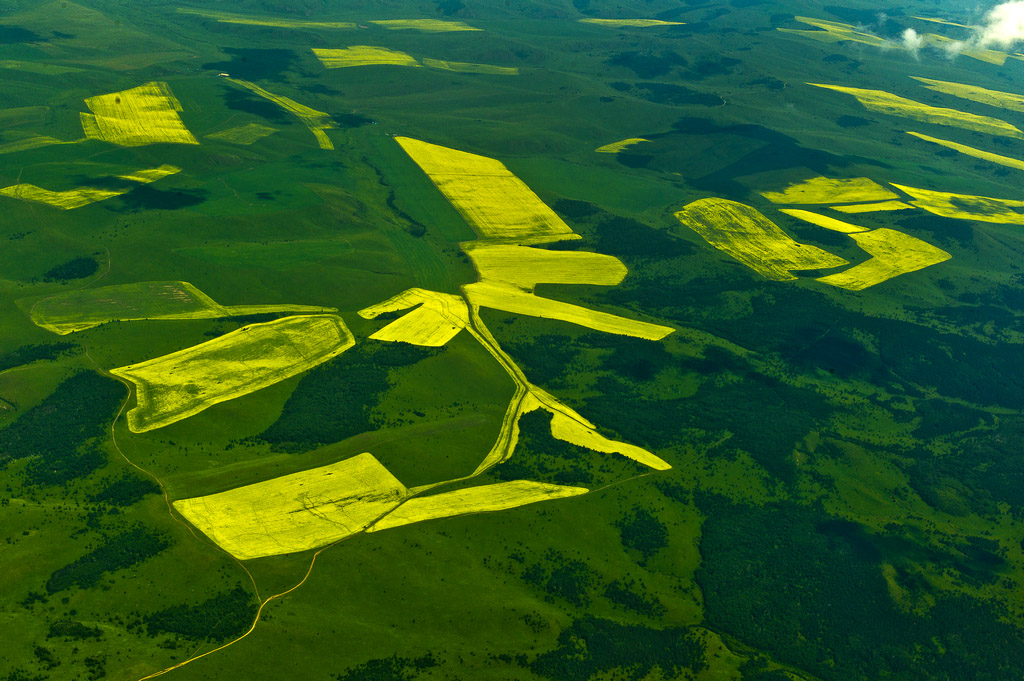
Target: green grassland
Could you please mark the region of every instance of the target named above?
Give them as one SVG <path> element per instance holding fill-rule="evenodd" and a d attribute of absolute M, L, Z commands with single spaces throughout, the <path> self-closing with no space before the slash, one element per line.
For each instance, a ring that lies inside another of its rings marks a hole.
<path fill-rule="evenodd" d="M 934 3 L 914 0 L 898 10 L 867 0 L 826 7 L 803 0 L 651 0 L 635 11 L 605 0 L 320 3 L 309 0 L 238 0 L 230 11 L 253 18 L 355 23 L 355 29 L 231 24 L 177 9 L 221 10 L 212 3 L 16 0 L 0 11 L 0 188 L 27 182 L 52 190 L 112 186 L 111 176 L 172 163 L 183 171 L 74 211 L 0 197 L 0 681 L 85 678 L 136 681 L 186 661 L 166 679 L 431 680 L 435 679 L 789 681 L 1019 679 L 1024 671 L 1024 482 L 1018 459 L 1024 428 L 1024 239 L 1018 226 L 942 218 L 919 209 L 847 215 L 824 206 L 807 208 L 869 228 L 897 229 L 950 252 L 951 260 L 855 293 L 822 285 L 811 271 L 785 282 L 769 281 L 709 245 L 672 216 L 689 202 L 716 196 L 753 206 L 794 238 L 858 264 L 868 257 L 850 237 L 791 218 L 761 195 L 821 174 L 987 197 L 1019 199 L 1020 171 L 956 153 L 905 134 L 914 131 L 1020 159 L 1022 142 L 870 112 L 850 97 L 806 82 L 869 88 L 1022 126 L 1020 114 L 925 89 L 911 75 L 1011 92 L 1024 73 L 1024 60 L 1004 64 L 809 39 L 776 28 L 808 29 L 795 15 L 861 25 L 889 38 L 907 27 L 963 39 L 965 30 L 912 19 L 936 14 Z M 460 247 L 474 232 L 393 139 L 396 134 L 499 159 L 583 238 L 541 247 L 617 256 L 630 271 L 619 287 L 540 285 L 538 295 L 675 328 L 660 342 L 602 334 L 567 323 L 484 310 L 482 320 L 529 380 L 593 422 L 601 434 L 646 448 L 673 466 L 656 472 L 552 438 L 547 411 L 524 415 L 515 456 L 464 486 L 527 478 L 591 488 L 581 497 L 355 535 L 325 550 L 237 562 L 186 523 L 167 502 L 229 490 L 371 452 L 408 488 L 470 474 L 494 443 L 515 387 L 505 371 L 467 331 L 436 350 L 369 340 L 388 320 L 365 320 L 355 313 L 413 287 L 454 294 L 477 277 Z M 187 281 L 221 305 L 306 305 L 338 309 L 357 346 L 317 368 L 161 429 L 132 435 L 123 417 L 135 400 L 108 370 L 181 350 L 274 316 L 112 322 L 60 337 L 32 323 L 31 305 L 66 292 L 150 281 Z M 83 137 L 84 98 L 165 81 L 182 105 L 181 120 L 202 144 L 125 147 Z M 515 77 L 392 66 L 324 69 L 310 48 L 384 47 L 420 57 L 519 68 Z M 221 71 L 332 116 L 334 150 L 323 150 L 298 117 L 217 75 Z M 368 22 L 389 19 L 459 20 L 481 30 L 441 33 L 389 29 Z M 684 25 L 633 29 L 578 23 L 583 18 L 659 18 Z M 246 146 L 208 135 L 252 123 L 278 130 Z M 613 155 L 595 148 L 627 137 L 649 140 Z"/>

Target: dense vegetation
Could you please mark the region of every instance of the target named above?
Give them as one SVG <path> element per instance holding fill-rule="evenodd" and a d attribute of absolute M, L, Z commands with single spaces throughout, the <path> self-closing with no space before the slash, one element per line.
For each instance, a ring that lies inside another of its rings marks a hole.
<path fill-rule="evenodd" d="M 50 624 L 47 638 L 65 638 L 79 640 L 83 640 L 92 638 L 97 639 L 103 637 L 103 631 L 99 628 L 86 625 L 78 621 L 69 618 L 65 618 L 54 621 Z"/>
<path fill-rule="evenodd" d="M 47 593 L 52 594 L 75 587 L 86 589 L 95 586 L 105 574 L 133 566 L 151 558 L 170 546 L 171 542 L 164 534 L 142 526 L 137 526 L 103 539 L 100 545 L 66 566 L 54 571 L 45 584 Z"/>
<path fill-rule="evenodd" d="M 121 507 L 130 506 L 140 501 L 148 495 L 160 493 L 160 487 L 150 478 L 133 473 L 125 472 L 119 477 L 108 481 L 102 490 L 89 496 L 91 501 Z"/>
<path fill-rule="evenodd" d="M 668 545 L 669 534 L 666 526 L 647 508 L 637 507 L 617 522 L 622 544 L 628 548 L 638 551 L 646 561 L 661 549 Z"/>
<path fill-rule="evenodd" d="M 417 658 L 408 658 L 395 655 L 386 658 L 372 659 L 364 663 L 348 669 L 341 673 L 332 676 L 338 681 L 412 681 L 420 671 L 436 666 L 437 661 L 432 655 L 428 654 Z"/>
<path fill-rule="evenodd" d="M 605 675 L 615 670 L 626 679 L 637 681 L 645 677 L 657 667 L 664 678 L 675 678 L 686 669 L 696 674 L 706 667 L 702 645 L 689 628 L 669 628 L 660 630 L 639 625 L 626 625 L 595 617 L 585 617 L 575 621 L 558 636 L 559 647 L 536 658 L 529 666 L 533 671 L 548 678 L 560 681 L 585 681 L 599 674 Z"/>
<path fill-rule="evenodd" d="M 714 628 L 828 681 L 888 678 L 896 680 L 984 678 L 998 680 L 1018 678 L 1024 655 L 1019 629 L 998 619 L 990 604 L 967 597 L 932 594 L 928 583 L 916 578 L 912 564 L 921 560 L 909 546 L 878 539 L 851 524 L 832 520 L 821 511 L 791 503 L 757 507 L 731 503 L 722 497 L 702 495 L 698 501 L 706 518 L 699 547 L 703 560 L 696 577 L 704 594 L 707 622 Z M 935 604 L 925 615 L 913 614 L 897 607 L 881 570 L 882 561 L 909 562 L 898 587 L 910 603 L 934 598 Z"/>
<path fill-rule="evenodd" d="M 553 437 L 551 433 L 552 414 L 541 409 L 524 414 L 519 421 L 520 434 L 514 455 L 507 461 L 492 469 L 490 475 L 504 481 L 528 479 L 566 485 L 581 485 L 600 484 L 632 476 L 646 469 L 620 455 L 592 451 Z"/>
<path fill-rule="evenodd" d="M 99 264 L 94 258 L 88 257 L 77 257 L 53 267 L 43 274 L 43 280 L 49 282 L 62 281 L 86 278 L 94 274 L 99 269 Z"/>
<path fill-rule="evenodd" d="M 145 624 L 147 632 L 151 637 L 166 633 L 176 634 L 191 639 L 208 639 L 214 641 L 221 641 L 239 636 L 247 631 L 255 618 L 258 606 L 252 595 L 237 584 L 233 589 L 217 594 L 195 605 L 178 605 L 154 612 L 145 617 Z"/>
<path fill-rule="evenodd" d="M 402 343 L 364 343 L 358 345 L 335 359 L 316 368 L 305 375 L 286 403 L 280 418 L 259 436 L 279 450 L 298 451 L 338 441 L 372 430 L 374 425 L 372 411 L 390 385 L 388 370 L 413 364 L 438 351 Z"/>
<path fill-rule="evenodd" d="M 51 361 L 71 353 L 78 347 L 73 343 L 63 342 L 43 344 L 33 344 L 20 347 L 11 352 L 0 355 L 0 372 L 16 367 L 39 361 Z"/>
<path fill-rule="evenodd" d="M 30 483 L 44 485 L 58 485 L 85 476 L 105 464 L 106 458 L 95 441 L 104 434 L 104 429 L 123 399 L 123 389 L 117 382 L 105 378 L 94 372 L 87 371 L 76 374 L 62 382 L 53 394 L 23 414 L 14 422 L 0 431 L 0 462 L 32 457 L 26 469 L 26 477 Z"/>

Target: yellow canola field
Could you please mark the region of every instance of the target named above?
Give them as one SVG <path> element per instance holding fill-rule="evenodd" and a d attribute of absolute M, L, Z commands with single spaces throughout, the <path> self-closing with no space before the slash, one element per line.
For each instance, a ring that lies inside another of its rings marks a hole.
<path fill-rule="evenodd" d="M 797 209 L 781 209 L 780 212 L 791 216 L 812 224 L 834 231 L 845 233 L 853 233 L 867 231 L 867 228 L 862 227 L 841 221 L 833 218 L 809 211 Z"/>
<path fill-rule="evenodd" d="M 300 29 L 313 28 L 338 29 L 351 29 L 357 27 L 354 22 L 311 21 L 297 20 L 282 18 L 258 17 L 241 15 L 211 10 L 204 10 L 188 8 L 177 8 L 179 13 L 195 15 L 216 20 L 221 23 L 286 28 L 296 28 Z"/>
<path fill-rule="evenodd" d="M 465 300 L 460 296 L 413 288 L 376 305 L 360 310 L 357 314 L 366 319 L 373 319 L 381 314 L 403 310 L 416 306 L 420 306 L 369 336 L 374 340 L 409 343 L 415 345 L 434 347 L 443 346 L 469 324 L 469 313 Z"/>
<path fill-rule="evenodd" d="M 128 90 L 88 98 L 84 101 L 92 113 L 80 113 L 82 126 L 87 138 L 103 140 L 123 146 L 136 146 L 161 143 L 198 144 L 197 140 L 185 126 L 178 114 L 183 109 L 166 83 L 154 81 Z"/>
<path fill-rule="evenodd" d="M 66 210 L 77 208 L 127 193 L 131 191 L 131 187 L 119 189 L 103 189 L 84 187 L 62 191 L 52 191 L 29 184 L 19 184 L 0 189 L 0 195 L 46 204 Z M 157 168 L 137 171 L 116 177 L 120 179 L 146 184 L 150 183 L 172 174 L 180 172 L 180 168 L 170 165 L 163 165 Z"/>
<path fill-rule="evenodd" d="M 519 387 L 503 422 L 502 429 L 496 444 L 474 472 L 474 476 L 484 472 L 496 465 L 508 460 L 513 456 L 518 443 L 519 431 L 519 421 L 522 415 L 540 409 L 552 414 L 551 433 L 553 437 L 593 451 L 619 454 L 655 470 L 669 470 L 671 465 L 645 449 L 626 443 L 609 439 L 599 434 L 594 424 L 542 389 L 528 382 L 504 351 L 495 344 L 487 349 L 497 352 L 513 368 L 510 373 Z"/>
<path fill-rule="evenodd" d="M 231 128 L 207 135 L 207 139 L 213 139 L 241 145 L 249 145 L 278 131 L 275 128 L 257 123 L 250 123 L 244 125 Z"/>
<path fill-rule="evenodd" d="M 868 178 L 832 179 L 820 176 L 801 182 L 793 183 L 780 192 L 761 192 L 762 196 L 774 203 L 806 204 L 847 203 L 888 200 L 899 198 L 896 194 Z"/>
<path fill-rule="evenodd" d="M 842 272 L 817 279 L 817 281 L 849 290 L 862 290 L 903 274 L 913 272 L 950 259 L 950 254 L 917 238 L 892 229 L 882 228 L 872 231 L 850 234 L 860 247 L 874 257 Z"/>
<path fill-rule="evenodd" d="M 249 325 L 199 345 L 143 362 L 111 370 L 112 374 L 133 382 L 136 387 L 136 405 L 127 415 L 129 430 L 139 433 L 167 426 L 196 414 L 212 406 L 262 389 L 312 368 L 343 352 L 354 345 L 354 338 L 338 315 L 290 316 L 267 323 Z"/>
<path fill-rule="evenodd" d="M 977 158 L 1008 167 L 1020 170 L 1024 170 L 1024 161 L 981 150 L 965 145 L 954 142 L 933 137 L 919 133 L 909 131 L 906 133 L 920 139 L 954 150 L 971 157 Z"/>
<path fill-rule="evenodd" d="M 187 282 L 175 281 L 155 281 L 76 290 L 51 296 L 34 304 L 30 311 L 31 320 L 37 325 L 60 335 L 86 330 L 111 321 L 205 319 L 274 312 L 333 312 L 334 309 L 299 305 L 254 305 L 222 306 Z"/>
<path fill-rule="evenodd" d="M 429 177 L 446 198 L 483 239 L 521 244 L 550 242 L 581 238 L 556 214 L 524 183 L 497 160 L 405 137 L 395 137 L 397 141 L 412 159 Z"/>
<path fill-rule="evenodd" d="M 45 204 L 66 210 L 77 208 L 124 194 L 130 190 L 105 190 L 86 187 L 62 191 L 52 191 L 27 183 L 7 187 L 0 189 L 0 195 Z"/>
<path fill-rule="evenodd" d="M 551 433 L 554 438 L 571 443 L 590 450 L 605 453 L 616 453 L 656 470 L 667 470 L 671 468 L 669 464 L 646 450 L 637 446 L 608 439 L 597 432 L 592 424 L 584 420 L 573 411 L 574 418 L 561 411 L 554 411 L 551 424 Z"/>
<path fill-rule="evenodd" d="M 769 279 L 780 281 L 797 279 L 789 271 L 829 268 L 847 264 L 846 260 L 814 246 L 798 243 L 771 221 L 755 209 L 737 202 L 716 198 L 694 201 L 675 214 L 682 224 L 695 231 L 710 244 Z"/>
<path fill-rule="evenodd" d="M 368 452 L 343 461 L 211 495 L 175 501 L 173 505 L 182 516 L 219 546 L 240 561 L 319 548 L 359 532 L 399 504 L 407 495 L 407 489 Z"/>
<path fill-rule="evenodd" d="M 945 50 L 950 50 L 954 53 L 996 65 L 1003 65 L 1008 57 L 1007 53 L 981 47 L 936 34 L 929 33 L 922 36 L 926 45 Z"/>
<path fill-rule="evenodd" d="M 337 128 L 330 115 L 299 103 L 287 97 L 274 94 L 251 82 L 233 78 L 227 78 L 227 80 L 247 89 L 259 96 L 276 104 L 298 118 L 315 136 L 321 149 L 333 150 L 334 146 L 324 130 Z"/>
<path fill-rule="evenodd" d="M 482 30 L 458 21 L 448 21 L 433 19 L 412 19 L 408 20 L 372 20 L 368 22 L 390 30 L 417 30 L 425 32 L 444 32 L 477 31 Z"/>
<path fill-rule="evenodd" d="M 652 27 L 661 26 L 684 25 L 685 22 L 674 22 L 651 19 L 610 19 L 586 18 L 578 20 L 581 23 L 586 23 L 614 27 Z"/>
<path fill-rule="evenodd" d="M 938 18 L 932 17 L 912 16 L 911 18 L 923 21 L 958 27 L 972 29 L 977 27 L 974 26 L 966 25 Z"/>
<path fill-rule="evenodd" d="M 54 145 L 69 144 L 73 144 L 85 141 L 86 137 L 78 140 L 67 141 L 61 140 L 47 136 L 32 136 L 27 138 L 6 143 L 0 145 L 0 154 L 12 153 Z"/>
<path fill-rule="evenodd" d="M 872 34 L 857 30 L 855 26 L 848 24 L 800 16 L 796 16 L 795 20 L 822 30 L 806 30 L 783 28 L 776 29 L 782 32 L 809 38 L 823 42 L 832 43 L 844 41 L 852 41 L 874 46 L 882 46 L 886 44 L 885 40 Z"/>
<path fill-rule="evenodd" d="M 454 72 L 463 73 L 471 73 L 493 75 L 519 75 L 519 70 L 515 67 L 505 67 L 492 65 L 460 62 L 438 60 L 429 58 L 422 58 L 423 65 L 432 68 Z"/>
<path fill-rule="evenodd" d="M 1024 225 L 1024 201 L 940 192 L 893 184 L 897 188 L 914 198 L 912 205 L 942 217 L 1002 224 Z"/>
<path fill-rule="evenodd" d="M 508 284 L 526 291 L 532 291 L 537 284 L 585 284 L 611 286 L 621 283 L 628 271 L 621 261 L 612 256 L 584 251 L 552 251 L 514 245 L 469 242 L 462 245 L 463 249 L 469 257 L 482 281 L 494 283 Z"/>
<path fill-rule="evenodd" d="M 642 138 L 629 138 L 598 147 L 595 151 L 598 153 L 616 153 L 636 144 L 644 142 L 649 142 L 649 140 Z"/>
<path fill-rule="evenodd" d="M 808 84 L 852 95 L 867 109 L 874 112 L 903 117 L 937 125 L 951 126 L 988 134 L 1024 139 L 1024 132 L 1007 122 L 990 117 L 977 115 L 946 108 L 934 107 L 882 91 L 812 83 Z"/>
<path fill-rule="evenodd" d="M 672 333 L 673 328 L 630 319 L 607 313 L 592 310 L 581 306 L 545 298 L 521 291 L 512 286 L 479 282 L 462 287 L 471 304 L 516 314 L 563 321 L 602 332 L 654 340 L 658 340 Z"/>
<path fill-rule="evenodd" d="M 552 251 L 511 245 L 468 242 L 462 246 L 473 263 L 480 278 L 479 282 L 463 286 L 463 291 L 472 305 L 537 317 L 561 320 L 605 332 L 657 340 L 672 332 L 672 328 L 629 319 L 571 304 L 540 297 L 533 294 L 534 287 L 541 283 L 562 284 L 616 285 L 621 282 L 628 271 L 618 258 L 590 252 Z"/>
<path fill-rule="evenodd" d="M 150 169 L 145 169 L 115 176 L 118 178 L 143 184 L 151 183 L 163 178 L 180 172 L 180 168 L 169 164 L 165 164 L 156 168 Z"/>
<path fill-rule="evenodd" d="M 469 514 L 499 511 L 534 503 L 580 495 L 589 492 L 587 488 L 565 486 L 521 480 L 469 488 L 427 496 L 413 497 L 368 528 L 368 532 L 384 530 L 423 521 Z"/>
<path fill-rule="evenodd" d="M 358 45 L 339 49 L 311 48 L 314 54 L 324 67 L 329 69 L 376 65 L 420 66 L 415 58 L 403 52 L 380 47 Z"/>
<path fill-rule="evenodd" d="M 1024 95 L 986 89 L 972 85 L 936 80 L 921 77 L 911 76 L 916 80 L 923 83 L 925 87 L 931 90 L 988 105 L 1018 112 L 1024 112 Z"/>
<path fill-rule="evenodd" d="M 850 214 L 855 214 L 873 212 L 894 211 L 899 210 L 912 209 L 913 206 L 897 200 L 853 205 L 830 206 L 833 210 Z"/>

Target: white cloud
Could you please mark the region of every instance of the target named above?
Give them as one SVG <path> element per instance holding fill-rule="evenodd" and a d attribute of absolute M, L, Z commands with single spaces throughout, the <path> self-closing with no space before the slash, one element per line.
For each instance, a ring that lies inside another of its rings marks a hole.
<path fill-rule="evenodd" d="M 1024 39 L 1024 0 L 1013 0 L 999 4 L 992 8 L 984 17 L 983 22 L 970 42 L 982 47 L 995 47 L 1005 49 Z"/>
<path fill-rule="evenodd" d="M 920 35 L 912 28 L 908 28 L 903 32 L 902 37 L 901 44 L 904 49 L 916 54 L 925 44 L 924 38 Z"/>

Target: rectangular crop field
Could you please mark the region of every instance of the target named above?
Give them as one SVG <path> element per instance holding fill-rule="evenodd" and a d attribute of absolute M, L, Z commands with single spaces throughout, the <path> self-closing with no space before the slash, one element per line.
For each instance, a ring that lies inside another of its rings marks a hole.
<path fill-rule="evenodd" d="M 497 160 L 405 137 L 395 137 L 397 141 L 417 165 L 424 171 L 481 238 L 519 244 L 551 242 L 579 238 L 563 220 L 557 215 L 525 184 Z"/>
<path fill-rule="evenodd" d="M 766 278 L 779 281 L 797 279 L 789 271 L 838 267 L 847 264 L 846 260 L 812 245 L 798 243 L 760 212 L 746 205 L 725 199 L 709 198 L 693 202 L 675 214 L 682 224 L 695 231 L 711 245 L 753 269 Z"/>
<path fill-rule="evenodd" d="M 202 344 L 143 362 L 115 369 L 110 372 L 132 382 L 136 385 L 136 405 L 127 415 L 131 432 L 143 432 L 163 427 L 194 415 L 212 406 L 270 386 L 322 363 L 354 346 L 354 339 L 341 318 L 335 315 L 290 316 L 271 322 L 246 326 Z"/>
<path fill-rule="evenodd" d="M 178 114 L 183 109 L 166 83 L 154 81 L 128 90 L 88 98 L 84 101 L 92 113 L 81 113 L 80 117 L 86 137 L 110 142 L 124 146 L 136 146 L 160 143 L 198 144 L 197 140 L 185 126 Z"/>
<path fill-rule="evenodd" d="M 407 493 L 406 488 L 368 452 L 343 461 L 211 495 L 175 501 L 174 508 L 191 523 L 226 551 L 240 560 L 291 553 L 317 548 L 359 532 L 400 503 Z"/>

